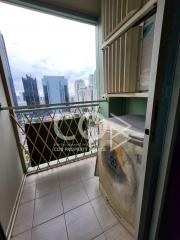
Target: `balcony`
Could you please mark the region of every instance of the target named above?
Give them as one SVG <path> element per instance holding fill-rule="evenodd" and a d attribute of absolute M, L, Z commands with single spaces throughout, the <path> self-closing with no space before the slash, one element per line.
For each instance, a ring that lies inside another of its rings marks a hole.
<path fill-rule="evenodd" d="M 11 235 L 13 240 L 45 240 L 54 239 L 68 240 L 119 239 L 133 239 L 129 233 L 121 224 L 118 218 L 102 195 L 99 189 L 99 178 L 95 175 L 96 157 L 98 149 L 98 124 L 101 119 L 100 110 L 100 102 L 87 102 L 85 103 L 74 103 L 58 105 L 26 107 L 18 107 L 14 108 L 10 115 L 18 130 L 19 148 L 23 157 L 26 171 L 26 177 L 21 196 L 19 199 L 19 205 Z M 57 134 L 55 137 L 54 130 Z M 79 135 L 81 131 L 82 137 Z"/>
<path fill-rule="evenodd" d="M 99 189 L 99 178 L 94 174 L 95 170 L 96 157 L 98 150 L 98 145 L 99 131 L 98 127 L 101 117 L 100 103 L 105 101 L 102 100 L 90 102 L 75 102 L 62 104 L 40 105 L 16 107 L 1 107 L 0 110 L 10 114 L 16 137 L 16 141 L 26 179 L 22 189 L 20 184 L 20 194 L 18 193 L 15 203 L 15 213 L 13 213 L 13 219 L 7 227 L 7 236 L 11 236 L 13 240 L 23 239 L 30 240 L 62 239 L 77 240 L 110 239 L 132 239 L 131 235 L 121 224 L 118 217 L 114 213 L 110 206 L 101 193 Z M 11 102 L 3 106 L 12 106 Z M 6 93 L 8 97 L 10 93 Z"/>
<path fill-rule="evenodd" d="M 92 157 L 85 160 L 76 162 L 71 164 L 36 174 L 27 177 L 14 227 L 12 234 L 13 236 L 13 240 L 47 240 L 51 239 L 55 240 L 59 239 L 64 240 L 85 240 L 124 239 L 128 240 L 133 239 L 123 226 L 120 224 L 118 219 L 113 212 L 108 204 L 101 195 L 99 188 L 99 178 L 94 176 L 96 157 Z"/>

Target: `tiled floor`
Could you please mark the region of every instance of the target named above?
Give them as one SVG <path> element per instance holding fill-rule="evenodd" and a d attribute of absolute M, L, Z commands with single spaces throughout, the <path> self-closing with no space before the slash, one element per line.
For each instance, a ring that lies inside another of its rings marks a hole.
<path fill-rule="evenodd" d="M 105 201 L 102 197 L 99 191 L 99 179 L 94 176 L 95 162 L 95 158 L 90 158 L 92 159 L 85 160 L 62 167 L 28 177 L 23 192 L 21 202 L 18 212 L 13 231 L 13 240 L 131 240 L 133 239 L 127 231 L 122 226 L 118 221 Z"/>

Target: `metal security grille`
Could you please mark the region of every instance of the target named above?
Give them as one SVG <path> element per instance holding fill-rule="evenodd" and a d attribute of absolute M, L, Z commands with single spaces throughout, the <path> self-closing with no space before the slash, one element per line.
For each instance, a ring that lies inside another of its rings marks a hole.
<path fill-rule="evenodd" d="M 141 6 L 142 5 L 142 1 L 140 0 L 102 0 L 102 18 L 103 34 L 104 40 L 108 39 L 116 30 L 134 14 Z"/>
<path fill-rule="evenodd" d="M 103 49 L 103 55 L 104 77 L 104 84 L 105 88 L 104 90 L 106 94 L 132 93 L 137 91 L 137 86 L 139 78 L 139 73 L 140 47 L 142 32 L 142 28 L 139 26 L 135 26 L 137 27 L 132 28 L 124 34 L 115 40 L 109 45 Z"/>
<path fill-rule="evenodd" d="M 62 104 L 58 105 L 56 104 L 47 106 L 19 107 L 15 108 L 14 113 L 9 115 L 17 126 L 19 135 L 21 150 L 23 154 L 27 173 L 32 173 L 62 165 L 85 158 L 96 155 L 98 144 L 98 124 L 101 119 L 99 102 L 93 101 L 95 102 L 76 103 Z M 1 108 L 1 110 L 5 110 L 5 108 Z"/>

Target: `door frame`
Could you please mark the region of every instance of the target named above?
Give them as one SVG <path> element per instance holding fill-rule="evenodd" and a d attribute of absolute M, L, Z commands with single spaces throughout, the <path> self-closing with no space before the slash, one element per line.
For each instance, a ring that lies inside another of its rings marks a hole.
<path fill-rule="evenodd" d="M 136 239 L 140 240 L 149 239 L 154 240 L 157 236 L 158 229 L 164 197 L 170 161 L 171 161 L 170 156 L 173 148 L 172 141 L 176 130 L 175 125 L 179 94 L 179 86 L 180 82 L 176 74 L 177 66 L 179 66 L 178 58 L 179 42 L 180 18 L 180 5 L 178 0 L 159 0 L 158 2 L 155 26 L 151 69 L 150 78 L 150 82 L 151 82 L 147 108 L 147 114 L 145 126 L 145 135 L 143 157 L 142 156 L 143 166 L 143 175 L 142 173 L 139 189 L 136 224 Z"/>

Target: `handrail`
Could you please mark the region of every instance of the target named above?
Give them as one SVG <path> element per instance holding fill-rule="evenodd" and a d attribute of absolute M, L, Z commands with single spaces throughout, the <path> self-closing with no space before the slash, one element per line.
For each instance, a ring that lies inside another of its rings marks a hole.
<path fill-rule="evenodd" d="M 15 110 L 15 113 L 19 113 L 32 112 L 39 112 L 49 110 L 65 109 L 70 108 L 77 108 L 88 107 L 92 107 L 99 106 L 99 104 L 97 103 L 95 104 L 88 104 L 76 105 L 70 106 L 72 105 L 63 106 L 45 107 L 39 108 L 25 109 Z"/>
<path fill-rule="evenodd" d="M 44 169 L 44 168 L 49 169 L 55 166 L 62 165 L 61 158 L 65 165 L 71 161 L 75 161 L 80 157 L 90 157 L 97 152 L 98 142 L 98 124 L 101 119 L 100 112 L 100 102 L 105 102 L 105 100 L 101 100 L 97 101 L 93 101 L 73 103 L 63 104 L 53 104 L 49 106 L 41 107 L 25 108 L 28 106 L 23 106 L 24 109 L 16 107 L 12 110 L 9 111 L 11 120 L 16 126 L 19 138 L 18 145 L 22 154 L 26 172 L 38 172 Z M 6 108 L 7 111 L 10 108 Z"/>
<path fill-rule="evenodd" d="M 78 105 L 79 108 L 79 104 L 81 105 L 85 104 L 89 104 L 93 103 L 92 104 L 104 102 L 108 102 L 107 101 L 106 99 L 102 100 L 89 101 L 79 102 L 70 102 L 64 103 L 48 104 L 35 105 L 25 106 L 11 106 L 13 107 L 4 106 L 2 107 L 0 103 L 0 111 L 9 110 L 16 110 L 16 112 L 20 110 L 23 110 L 30 111 L 34 109 L 39 109 L 41 110 L 43 108 L 60 107 L 63 107 L 64 105 L 64 108 L 71 107 L 70 105 Z"/>

